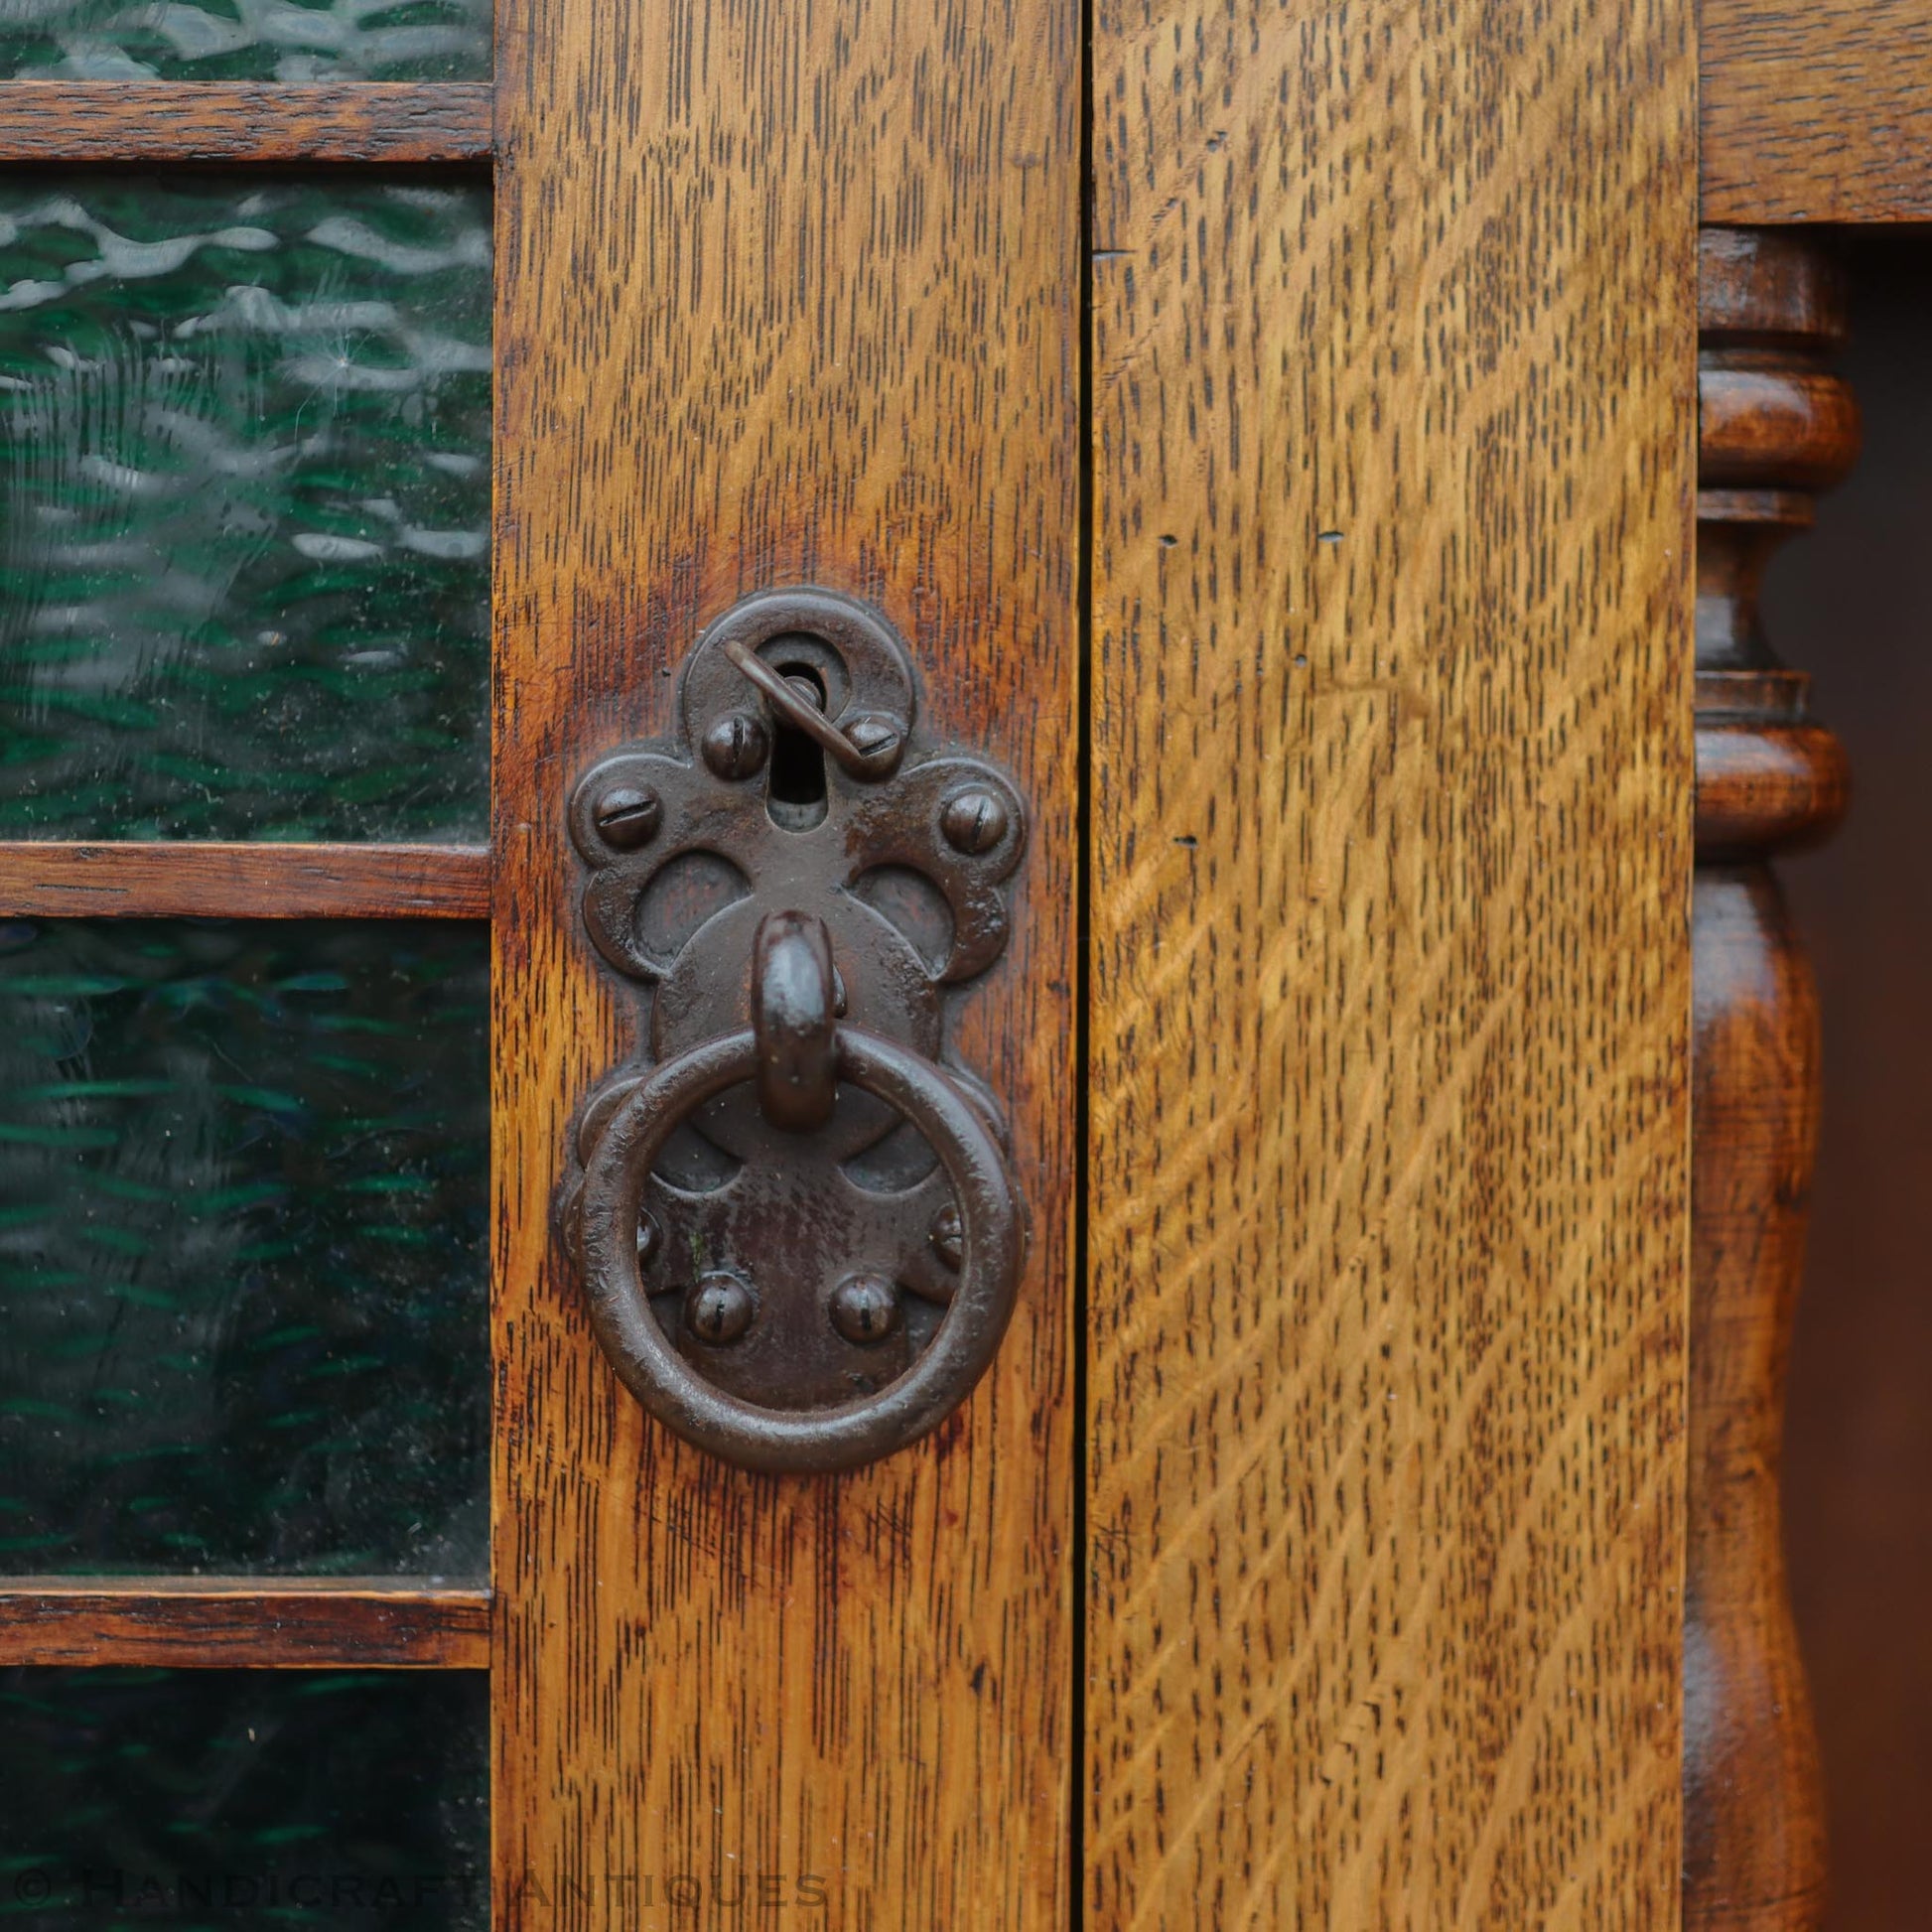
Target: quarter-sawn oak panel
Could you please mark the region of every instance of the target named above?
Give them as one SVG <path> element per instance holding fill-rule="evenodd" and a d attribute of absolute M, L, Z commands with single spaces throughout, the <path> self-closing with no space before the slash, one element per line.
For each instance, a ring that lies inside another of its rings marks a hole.
<path fill-rule="evenodd" d="M 1086 1888 L 1092 1926 L 1667 1927 L 1677 1919 L 1684 1469 L 1695 284 L 1694 63 L 1688 0 L 1495 10 L 1448 1 L 1292 10 L 1265 0 L 1099 0 L 1095 60 L 1091 1311 Z"/>

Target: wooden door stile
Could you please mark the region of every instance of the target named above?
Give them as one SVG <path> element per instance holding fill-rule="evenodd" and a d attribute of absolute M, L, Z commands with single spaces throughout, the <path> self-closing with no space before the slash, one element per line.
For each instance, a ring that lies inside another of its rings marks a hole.
<path fill-rule="evenodd" d="M 841 1927 L 1061 1924 L 1068 1890 L 1071 1433 L 1069 1358 L 1078 413 L 1079 10 L 1067 0 L 899 8 L 854 0 L 807 8 L 499 0 L 495 832 L 495 1908 L 506 1929 L 668 1925 L 667 1888 L 710 1898 L 740 1879 Z M 810 582 L 872 601 L 909 641 L 935 739 L 981 750 L 1013 773 L 1033 814 L 1006 956 L 959 1011 L 958 1048 L 1005 1100 L 1032 1238 L 1014 1328 L 965 1412 L 911 1450 L 840 1479 L 753 1478 L 682 1446 L 646 1419 L 599 1352 L 550 1220 L 576 1105 L 632 1042 L 632 1015 L 584 937 L 564 813 L 571 785 L 599 753 L 667 727 L 677 666 L 705 623 L 751 592 Z"/>

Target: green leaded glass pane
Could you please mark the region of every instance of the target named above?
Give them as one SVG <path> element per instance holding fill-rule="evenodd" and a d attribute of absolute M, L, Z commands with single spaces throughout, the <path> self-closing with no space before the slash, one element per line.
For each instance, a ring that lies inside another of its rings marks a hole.
<path fill-rule="evenodd" d="M 490 72 L 490 0 L 0 0 L 0 75 L 211 80 L 486 79 Z"/>
<path fill-rule="evenodd" d="M 487 1350 L 485 1293 L 487 931 L 472 924 L 102 920 L 0 924 L 0 1573 L 201 1572 L 410 1573 L 479 1578 L 486 1563 Z"/>
<path fill-rule="evenodd" d="M 486 827 L 490 225 L 487 190 L 460 186 L 80 175 L 0 182 L 0 837 L 481 839 Z"/>
<path fill-rule="evenodd" d="M 157 1922 L 194 1929 L 310 1926 L 377 1932 L 484 1932 L 487 1925 L 487 1678 L 472 1672 L 329 1673 L 40 1668 L 0 1670 L 0 1921 L 23 1932 L 72 1932 L 78 1927 Z"/>

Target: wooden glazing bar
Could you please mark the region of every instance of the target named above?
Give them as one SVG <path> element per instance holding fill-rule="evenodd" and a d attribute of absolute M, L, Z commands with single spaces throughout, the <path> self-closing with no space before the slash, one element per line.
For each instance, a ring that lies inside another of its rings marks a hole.
<path fill-rule="evenodd" d="M 0 163 L 168 162 L 454 164 L 487 162 L 491 151 L 492 87 L 485 82 L 220 83 L 101 80 L 12 80 L 0 82 Z"/>
<path fill-rule="evenodd" d="M 483 1669 L 488 1665 L 490 1594 L 484 1587 L 425 1587 L 385 1580 L 127 1579 L 23 1578 L 0 1581 L 0 1665 Z"/>
<path fill-rule="evenodd" d="M 63 843 L 0 841 L 0 916 L 415 917 L 482 918 L 489 914 L 490 851 L 477 846 L 237 843 Z"/>

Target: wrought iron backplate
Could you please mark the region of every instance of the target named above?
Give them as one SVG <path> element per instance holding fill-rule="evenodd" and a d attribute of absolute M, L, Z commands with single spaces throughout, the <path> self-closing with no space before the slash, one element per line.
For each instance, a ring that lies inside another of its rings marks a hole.
<path fill-rule="evenodd" d="M 1004 1169 L 1002 1112 L 986 1086 L 948 1054 L 948 996 L 993 965 L 1008 940 L 1005 892 L 1028 836 L 1024 803 L 1008 777 L 979 756 L 928 746 L 918 730 L 916 681 L 907 651 L 879 614 L 844 596 L 811 588 L 763 595 L 739 605 L 701 636 L 682 669 L 675 737 L 621 748 L 583 775 L 570 801 L 570 832 L 588 870 L 582 915 L 599 953 L 640 992 L 639 1052 L 590 1094 L 579 1117 L 564 1209 L 565 1232 L 584 1265 L 601 1337 L 630 1385 L 663 1421 L 734 1460 L 769 1468 L 832 1468 L 872 1458 L 928 1429 L 969 1392 L 1005 1327 L 1018 1266 L 1020 1210 Z M 720 1089 L 668 1120 L 662 1110 L 706 1086 L 695 1064 L 709 1054 Z M 941 1355 L 962 1387 L 929 1388 Z M 625 1176 L 625 1164 L 649 1147 L 649 1173 Z"/>

